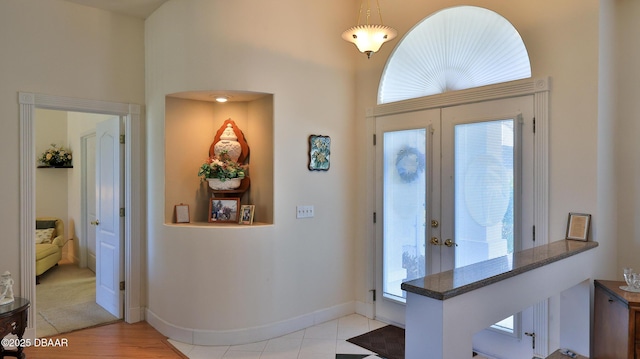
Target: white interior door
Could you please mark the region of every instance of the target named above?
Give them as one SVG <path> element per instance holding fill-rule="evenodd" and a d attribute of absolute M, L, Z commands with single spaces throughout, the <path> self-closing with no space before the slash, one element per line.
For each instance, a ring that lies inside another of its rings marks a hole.
<path fill-rule="evenodd" d="M 400 287 L 402 282 L 424 276 L 431 272 L 431 266 L 439 264 L 439 246 L 429 245 L 429 237 L 439 237 L 438 226 L 431 227 L 431 220 L 439 220 L 439 189 L 437 172 L 439 167 L 438 143 L 436 134 L 440 119 L 440 110 L 427 110 L 381 117 L 376 119 L 376 193 L 381 195 L 376 200 L 376 291 L 375 317 L 385 322 L 404 325 L 405 293 Z"/>
<path fill-rule="evenodd" d="M 86 252 L 80 257 L 85 259 L 83 264 L 95 273 L 96 271 L 96 227 L 88 224 L 96 222 L 97 217 L 96 210 L 96 141 L 96 134 L 92 133 L 81 138 L 82 152 L 83 189 L 84 193 L 82 194 L 83 202 L 83 207 L 85 211 L 85 223 L 82 224 L 85 228 L 85 240 L 86 246 L 82 249 Z"/>
<path fill-rule="evenodd" d="M 120 138 L 122 131 L 121 121 L 118 117 L 98 123 L 96 130 L 96 260 L 96 302 L 119 319 L 123 317 L 123 307 L 124 291 L 119 288 L 124 277 L 123 227 L 123 219 L 120 215 L 120 211 L 123 201 L 121 190 L 123 172 L 121 168 L 123 152 L 121 149 Z"/>
<path fill-rule="evenodd" d="M 495 258 L 503 258 L 507 262 L 514 251 L 533 247 L 533 217 L 533 97 L 528 96 L 518 98 L 499 100 L 442 109 L 442 237 L 444 241 L 441 270 L 448 270 Z M 533 331 L 533 310 L 528 309 L 504 320 L 474 336 L 474 349 L 499 358 L 530 358 L 533 354 L 533 339 L 525 334 Z"/>

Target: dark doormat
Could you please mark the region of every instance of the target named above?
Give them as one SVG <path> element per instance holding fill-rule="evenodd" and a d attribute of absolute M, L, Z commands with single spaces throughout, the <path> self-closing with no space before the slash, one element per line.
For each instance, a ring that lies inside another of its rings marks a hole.
<path fill-rule="evenodd" d="M 404 359 L 405 347 L 405 330 L 396 326 L 389 325 L 358 336 L 348 339 L 347 341 L 371 351 L 377 354 L 381 357 L 389 359 Z"/>

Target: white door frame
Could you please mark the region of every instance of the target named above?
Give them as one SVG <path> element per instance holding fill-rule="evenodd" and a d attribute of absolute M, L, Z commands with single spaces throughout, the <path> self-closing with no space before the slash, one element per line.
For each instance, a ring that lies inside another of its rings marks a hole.
<path fill-rule="evenodd" d="M 369 133 L 375 134 L 375 118 L 381 116 L 428 109 L 446 107 L 505 98 L 529 95 L 534 95 L 534 112 L 536 133 L 535 140 L 534 166 L 535 170 L 534 223 L 536 230 L 535 247 L 549 243 L 549 197 L 548 171 L 549 165 L 549 115 L 550 77 L 532 78 L 464 90 L 448 92 L 436 95 L 378 105 L 366 110 L 367 126 Z M 534 306 L 534 333 L 536 333 L 536 347 L 533 354 L 545 357 L 549 355 L 548 331 L 549 304 L 547 300 Z M 368 248 L 368 282 L 373 282 L 375 275 L 375 248 Z M 363 309 L 371 317 L 375 317 L 375 303 L 369 301 L 370 305 Z M 373 240 L 369 241 L 371 247 L 375 244 L 375 228 L 371 227 L 366 233 L 372 235 Z M 369 150 L 368 158 L 375 159 L 375 150 L 372 145 Z M 372 166 L 373 173 L 370 178 L 375 178 L 375 166 Z M 371 212 L 375 212 L 375 206 L 371 205 Z"/>
<path fill-rule="evenodd" d="M 21 295 L 32 302 L 28 319 L 28 327 L 24 338 L 35 338 L 36 289 L 35 278 L 35 241 L 34 237 L 35 209 L 35 174 L 36 164 L 35 141 L 35 108 L 66 111 L 85 112 L 122 116 L 125 120 L 125 135 L 128 140 L 125 145 L 125 260 L 125 278 L 126 284 L 124 317 L 126 322 L 133 323 L 145 319 L 141 301 L 142 227 L 142 155 L 141 136 L 142 106 L 137 104 L 121 103 L 82 99 L 34 93 L 18 92 L 20 123 L 20 201 L 21 205 L 19 214 L 20 232 L 20 285 Z"/>

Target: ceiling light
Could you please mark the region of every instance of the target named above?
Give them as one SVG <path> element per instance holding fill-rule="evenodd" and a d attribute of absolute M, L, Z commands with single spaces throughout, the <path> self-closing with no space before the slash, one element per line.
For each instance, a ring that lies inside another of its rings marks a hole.
<path fill-rule="evenodd" d="M 360 24 L 360 20 L 363 15 L 364 0 L 361 0 L 361 3 L 357 21 L 358 25 L 350 28 L 343 32 L 342 37 L 345 40 L 354 43 L 360 52 L 365 53 L 369 59 L 372 53 L 377 52 L 384 42 L 391 40 L 397 36 L 397 30 L 383 24 L 381 12 L 379 4 L 379 0 L 376 0 L 377 8 L 379 16 L 380 24 L 370 24 L 369 22 L 371 14 L 370 0 L 366 0 L 367 4 L 366 15 L 366 24 Z"/>
<path fill-rule="evenodd" d="M 230 97 L 228 96 L 216 96 L 215 100 L 218 102 L 223 103 L 228 101 Z"/>

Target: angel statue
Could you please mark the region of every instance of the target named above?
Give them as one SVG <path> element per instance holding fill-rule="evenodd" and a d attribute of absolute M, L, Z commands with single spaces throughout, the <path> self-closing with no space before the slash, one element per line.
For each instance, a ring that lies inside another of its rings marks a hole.
<path fill-rule="evenodd" d="M 8 304 L 14 302 L 14 296 L 13 287 L 14 281 L 11 277 L 11 273 L 9 271 L 5 271 L 0 277 L 0 305 Z"/>

